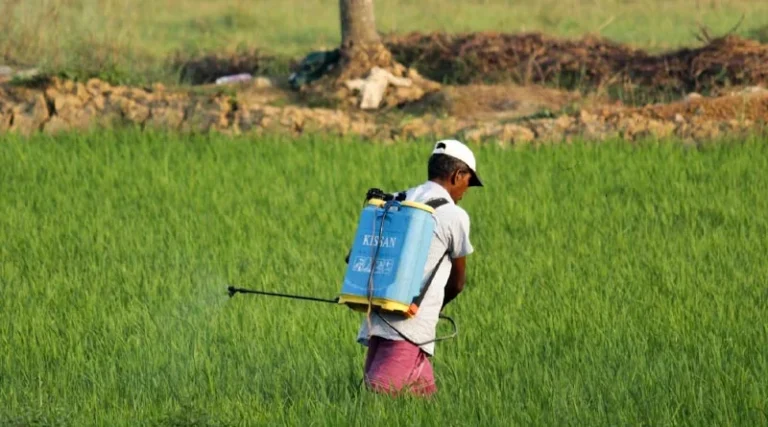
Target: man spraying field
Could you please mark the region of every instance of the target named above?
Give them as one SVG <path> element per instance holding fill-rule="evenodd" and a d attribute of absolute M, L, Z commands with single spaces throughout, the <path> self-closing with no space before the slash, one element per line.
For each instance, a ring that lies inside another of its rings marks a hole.
<path fill-rule="evenodd" d="M 440 318 L 451 319 L 441 313 L 442 309 L 462 292 L 465 283 L 466 259 L 474 250 L 470 240 L 470 221 L 468 213 L 457 205 L 469 187 L 484 186 L 477 175 L 475 157 L 467 146 L 457 140 L 441 140 L 436 143 L 428 162 L 428 180 L 420 185 L 392 195 L 375 188 L 369 190 L 352 247 L 346 258 L 347 269 L 339 297 L 330 299 L 228 287 L 230 298 L 237 293 L 258 294 L 344 305 L 367 314 L 358 333 L 357 341 L 368 348 L 364 368 L 364 380 L 370 390 L 387 393 L 405 391 L 427 396 L 437 392 L 430 359 L 434 354 L 435 342 L 448 337 L 436 338 L 436 327 Z"/>
<path fill-rule="evenodd" d="M 396 314 L 378 314 L 364 319 L 357 338 L 358 342 L 368 348 L 364 368 L 366 386 L 376 392 L 391 392 L 408 391 L 420 395 L 430 395 L 437 391 L 430 359 L 434 354 L 434 342 L 439 315 L 443 308 L 463 290 L 465 281 L 466 257 L 474 251 L 470 239 L 470 220 L 466 211 L 457 205 L 470 186 L 483 186 L 476 172 L 475 156 L 465 144 L 455 140 L 441 140 L 436 143 L 428 161 L 428 181 L 395 195 L 406 202 L 429 203 L 437 199 L 442 202 L 429 206 L 435 206 L 433 215 L 436 221 L 422 277 L 422 284 L 430 282 L 414 316 L 407 317 Z"/>

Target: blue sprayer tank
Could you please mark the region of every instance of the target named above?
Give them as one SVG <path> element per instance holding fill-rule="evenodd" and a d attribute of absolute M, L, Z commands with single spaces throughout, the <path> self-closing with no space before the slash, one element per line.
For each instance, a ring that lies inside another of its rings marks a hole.
<path fill-rule="evenodd" d="M 338 302 L 358 311 L 368 310 L 369 300 L 369 280 L 373 264 L 373 287 L 370 302 L 374 311 L 398 313 L 412 318 L 418 308 L 412 304 L 420 292 L 424 274 L 424 270 L 435 227 L 434 209 L 427 205 L 409 201 L 385 201 L 378 199 L 370 199 L 364 208 L 360 217 L 350 254 L 347 268 Z"/>

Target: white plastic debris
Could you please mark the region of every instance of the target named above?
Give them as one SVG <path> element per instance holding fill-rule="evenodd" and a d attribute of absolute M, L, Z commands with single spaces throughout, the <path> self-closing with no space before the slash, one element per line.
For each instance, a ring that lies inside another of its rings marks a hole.
<path fill-rule="evenodd" d="M 218 78 L 215 82 L 217 85 L 243 82 L 248 81 L 252 79 L 251 75 L 247 73 L 242 73 L 238 74 L 225 76 Z"/>

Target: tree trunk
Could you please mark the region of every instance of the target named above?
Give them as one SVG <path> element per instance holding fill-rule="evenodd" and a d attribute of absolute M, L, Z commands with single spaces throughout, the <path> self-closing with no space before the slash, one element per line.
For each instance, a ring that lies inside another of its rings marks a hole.
<path fill-rule="evenodd" d="M 340 0 L 341 29 L 342 37 L 341 50 L 348 50 L 353 48 L 380 44 L 381 41 L 376 29 L 373 0 Z"/>
<path fill-rule="evenodd" d="M 338 50 L 340 54 L 338 60 L 318 82 L 302 90 L 309 98 L 340 100 L 349 105 L 362 105 L 378 107 L 379 102 L 391 106 L 420 99 L 425 94 L 439 89 L 439 85 L 419 77 L 413 78 L 414 73 L 394 59 L 391 52 L 387 49 L 377 31 L 374 14 L 374 0 L 339 0 L 342 42 Z M 383 93 L 378 93 L 380 77 L 387 75 L 396 79 L 388 78 Z M 360 79 L 374 79 L 374 84 L 366 86 L 364 90 Z M 413 85 L 403 86 L 406 76 L 413 81 Z M 394 82 L 400 82 L 397 88 L 387 89 Z M 376 70 L 375 76 L 372 72 L 375 67 L 386 71 Z M 355 95 L 356 91 L 362 91 L 361 95 Z"/>

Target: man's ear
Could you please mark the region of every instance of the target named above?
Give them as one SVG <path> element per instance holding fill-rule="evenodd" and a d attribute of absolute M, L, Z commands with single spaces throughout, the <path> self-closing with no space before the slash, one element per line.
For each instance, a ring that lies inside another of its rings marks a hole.
<path fill-rule="evenodd" d="M 452 185 L 459 185 L 461 180 L 460 176 L 463 172 L 459 169 L 460 170 L 455 170 L 451 175 L 451 181 Z"/>
<path fill-rule="evenodd" d="M 453 186 L 457 185 L 459 181 L 459 170 L 457 169 L 452 172 L 450 177 L 450 181 Z"/>

